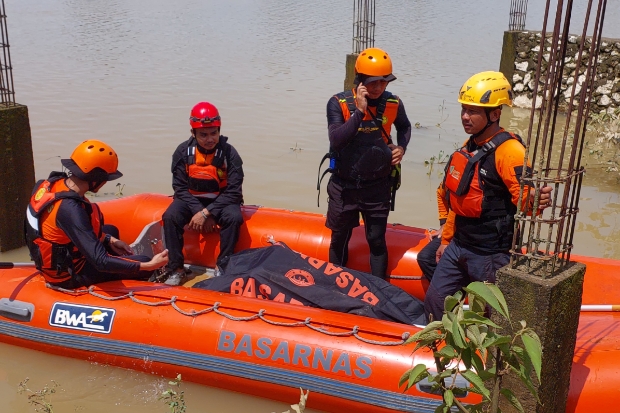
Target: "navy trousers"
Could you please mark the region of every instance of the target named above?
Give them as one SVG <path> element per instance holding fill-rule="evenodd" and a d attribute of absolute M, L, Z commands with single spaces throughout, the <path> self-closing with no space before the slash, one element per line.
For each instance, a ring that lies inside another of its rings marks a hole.
<path fill-rule="evenodd" d="M 445 250 L 438 264 L 425 297 L 425 311 L 427 318 L 432 315 L 433 321 L 441 321 L 444 310 L 444 301 L 446 297 L 452 295 L 472 282 L 479 281 L 496 282 L 496 271 L 509 263 L 510 254 L 506 252 L 484 255 L 472 251 L 462 246 L 457 241 L 452 240 Z"/>
<path fill-rule="evenodd" d="M 185 225 L 189 223 L 193 215 L 186 203 L 178 199 L 174 199 L 172 203 L 164 213 L 162 218 L 164 223 L 164 235 L 167 248 L 169 252 L 169 262 L 166 268 L 174 270 L 183 266 L 184 262 L 183 251 L 184 241 L 183 237 Z M 239 204 L 232 204 L 223 208 L 218 215 L 213 215 L 217 223 L 220 227 L 220 253 L 217 259 L 218 265 L 225 256 L 233 254 L 235 246 L 238 240 L 240 227 L 243 223 L 243 218 Z M 204 206 L 208 205 L 208 201 L 204 201 Z"/>

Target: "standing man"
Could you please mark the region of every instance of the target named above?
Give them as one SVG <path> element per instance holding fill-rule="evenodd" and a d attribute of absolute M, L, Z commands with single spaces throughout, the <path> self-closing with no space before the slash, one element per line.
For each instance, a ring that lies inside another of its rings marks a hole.
<path fill-rule="evenodd" d="M 90 202 L 85 196 L 86 191 L 97 193 L 106 182 L 120 178 L 122 174 L 118 170 L 118 155 L 109 145 L 97 140 L 87 140 L 76 147 L 70 158 L 60 160 L 69 173 L 52 172 L 47 180 L 41 180 L 35 185 L 26 214 L 25 235 L 31 258 L 47 282 L 55 286 L 71 289 L 107 281 L 126 279 L 148 279 L 154 270 L 164 266 L 168 261 L 167 249 L 151 258 L 134 254 L 127 244 L 119 239 L 118 229 L 110 225 L 104 225 L 103 216 L 96 204 Z"/>
<path fill-rule="evenodd" d="M 220 135 L 221 119 L 217 108 L 209 102 L 200 102 L 192 108 L 190 115 L 191 137 L 178 146 L 172 157 L 172 165 L 174 200 L 163 215 L 164 235 L 170 258 L 167 268 L 169 275 L 165 283 L 169 285 L 180 285 L 187 279 L 184 267 L 183 247 L 184 243 L 183 237 L 185 224 L 190 229 L 208 233 L 220 230 L 220 253 L 217 259 L 218 266 L 224 257 L 231 255 L 238 240 L 240 227 L 243 222 L 240 206 L 243 202 L 242 189 L 243 177 L 242 160 L 235 148 L 228 143 L 228 137 Z"/>
<path fill-rule="evenodd" d="M 332 231 L 329 255 L 330 262 L 339 265 L 346 265 L 348 257 L 348 245 L 353 229 L 359 225 L 360 213 L 364 221 L 366 238 L 370 249 L 370 267 L 373 275 L 386 279 L 388 256 L 385 234 L 391 199 L 391 169 L 400 163 L 410 140 L 411 126 L 401 100 L 386 90 L 388 83 L 396 79 L 392 72 L 392 61 L 387 53 L 377 48 L 369 48 L 360 53 L 355 65 L 356 86 L 353 90 L 341 92 L 330 99 L 327 105 L 327 117 L 331 156 L 335 164 L 327 189 L 329 200 L 326 225 Z M 397 144 L 393 144 L 390 134 L 393 124 L 397 129 Z"/>
<path fill-rule="evenodd" d="M 519 193 L 525 155 L 525 148 L 520 138 L 499 126 L 502 105 L 512 105 L 512 87 L 502 73 L 489 71 L 476 74 L 466 81 L 460 91 L 458 101 L 462 105 L 461 116 L 464 131 L 471 135 L 463 147 L 454 153 L 447 164 L 443 184 L 439 187 L 448 201 L 450 210 L 442 232 L 441 245 L 437 251 L 438 263 L 425 298 L 425 309 L 427 317 L 432 315 L 433 320 L 442 320 L 445 297 L 453 294 L 473 281 L 495 282 L 496 271 L 509 263 L 515 222 L 514 217 L 520 202 L 522 211 L 528 202 L 533 205 L 535 192 L 533 188 L 526 190 L 520 199 Z M 548 206 L 552 188 L 544 186 L 540 191 L 539 210 Z"/>

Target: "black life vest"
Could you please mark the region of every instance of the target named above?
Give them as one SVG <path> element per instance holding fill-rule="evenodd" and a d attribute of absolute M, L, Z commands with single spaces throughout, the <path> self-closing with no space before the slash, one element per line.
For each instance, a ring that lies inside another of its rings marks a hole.
<path fill-rule="evenodd" d="M 320 187 L 323 177 L 328 173 L 333 173 L 336 180 L 345 188 L 361 188 L 369 186 L 386 178 L 392 174 L 393 169 L 391 164 L 392 152 L 388 145 L 392 143 L 392 137 L 388 134 L 397 115 L 400 101 L 398 97 L 386 91 L 382 95 L 374 113 L 368 108 L 355 137 L 349 144 L 339 151 L 330 150 L 320 162 L 317 180 L 317 189 L 320 197 Z M 346 123 L 356 110 L 355 97 L 353 91 L 346 91 L 336 95 Z M 326 159 L 330 159 L 329 167 L 321 174 L 322 165 Z"/>

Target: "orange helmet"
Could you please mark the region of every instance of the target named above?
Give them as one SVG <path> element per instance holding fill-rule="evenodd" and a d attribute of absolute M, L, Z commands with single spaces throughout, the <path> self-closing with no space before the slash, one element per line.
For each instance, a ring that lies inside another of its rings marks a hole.
<path fill-rule="evenodd" d="M 87 181 L 92 181 L 101 182 L 114 180 L 121 177 L 122 173 L 117 170 L 118 164 L 118 157 L 115 151 L 107 144 L 98 140 L 86 140 L 77 146 L 74 150 L 70 158 L 61 160 L 62 165 L 78 178 Z"/>
<path fill-rule="evenodd" d="M 392 63 L 391 59 L 387 53 L 381 49 L 377 48 L 368 48 L 361 52 L 356 61 L 355 68 L 356 74 L 363 76 L 366 79 L 359 79 L 367 83 L 378 80 L 382 80 L 390 82 L 397 78 L 392 73 Z"/>

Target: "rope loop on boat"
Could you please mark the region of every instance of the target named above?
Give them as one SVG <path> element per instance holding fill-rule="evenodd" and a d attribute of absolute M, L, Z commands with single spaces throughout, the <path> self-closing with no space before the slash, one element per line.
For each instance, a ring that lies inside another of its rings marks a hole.
<path fill-rule="evenodd" d="M 403 345 L 406 341 L 405 335 L 408 339 L 409 333 L 410 332 L 406 332 L 402 334 L 403 339 L 399 341 L 391 341 L 393 342 L 385 341 L 379 341 L 367 339 L 360 336 L 359 336 L 356 331 L 354 334 L 355 338 L 356 338 L 361 341 L 369 344 L 373 344 L 385 346 L 396 346 Z"/>
<path fill-rule="evenodd" d="M 288 327 L 306 327 L 319 333 L 334 337 L 346 337 L 353 336 L 358 340 L 368 344 L 384 346 L 396 346 L 404 344 L 411 334 L 407 332 L 402 333 L 400 341 L 381 341 L 368 339 L 359 335 L 360 327 L 356 325 L 350 331 L 334 332 L 329 329 L 312 325 L 312 317 L 307 317 L 303 321 L 293 322 L 283 322 L 271 320 L 265 317 L 267 313 L 266 309 L 261 309 L 254 315 L 242 317 L 234 316 L 225 312 L 220 310 L 221 302 L 216 302 L 210 307 L 205 308 L 199 311 L 192 309 L 188 311 L 180 308 L 177 303 L 179 300 L 177 295 L 173 296 L 168 300 L 163 300 L 154 302 L 142 300 L 137 298 L 134 291 L 130 291 L 124 295 L 112 297 L 95 292 L 95 286 L 71 290 L 55 286 L 47 282 L 46 286 L 51 289 L 67 294 L 78 295 L 87 293 L 98 298 L 109 301 L 115 301 L 125 299 L 130 299 L 135 303 L 154 307 L 159 306 L 171 305 L 177 312 L 185 316 L 193 317 L 212 312 L 233 321 L 251 321 L 259 319 L 268 324 L 277 326 Z"/>
<path fill-rule="evenodd" d="M 174 309 L 178 312 L 184 315 L 192 317 L 195 317 L 215 310 L 216 306 L 219 306 L 219 303 L 215 302 L 214 306 L 198 311 L 194 311 L 196 310 L 192 309 L 189 311 L 182 310 L 176 303 L 176 296 L 173 296 L 174 300 L 171 304 Z"/>
<path fill-rule="evenodd" d="M 218 309 L 220 303 L 216 302 L 213 307 L 213 311 L 217 314 L 234 321 L 251 321 L 257 319 L 261 318 L 260 317 L 259 313 L 256 314 L 251 316 L 245 317 L 239 317 L 233 316 Z"/>
<path fill-rule="evenodd" d="M 288 323 L 270 320 L 264 317 L 266 310 L 262 309 L 261 309 L 258 314 L 259 318 L 263 321 L 269 324 L 278 326 L 291 327 L 298 327 L 306 325 L 311 321 L 311 317 L 307 317 L 304 321 Z"/>

